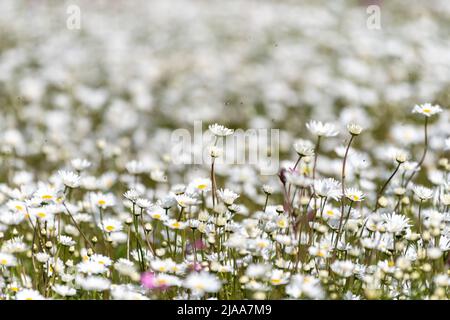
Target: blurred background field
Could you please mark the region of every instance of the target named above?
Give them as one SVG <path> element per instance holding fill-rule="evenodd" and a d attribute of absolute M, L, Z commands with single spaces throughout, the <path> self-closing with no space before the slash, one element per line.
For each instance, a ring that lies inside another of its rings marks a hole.
<path fill-rule="evenodd" d="M 0 299 L 73 297 L 77 299 L 103 298 L 198 298 L 256 298 L 409 299 L 448 298 L 450 235 L 449 231 L 450 69 L 450 0 L 407 1 L 388 0 L 278 0 L 104 0 L 0 0 L 0 257 Z M 266 140 L 233 146 L 236 153 L 263 150 L 281 160 L 273 175 L 261 175 L 259 163 L 222 163 L 222 148 L 210 149 L 212 142 L 235 138 L 239 130 L 256 129 L 280 129 L 276 150 Z M 173 134 L 178 128 L 193 131 L 197 122 L 209 129 L 211 141 L 204 145 L 192 140 L 194 149 L 206 152 L 208 161 L 199 165 L 178 160 L 190 158 L 188 152 L 173 153 Z M 370 28 L 371 8 L 380 8 L 380 28 Z M 79 8 L 79 29 L 72 22 Z M 155 286 L 155 273 L 162 282 Z M 148 247 L 143 254 L 140 242 Z M 35 266 L 35 257 L 44 265 Z"/>
<path fill-rule="evenodd" d="M 304 123 L 309 119 L 347 122 L 354 120 L 372 132 L 370 139 L 414 143 L 414 128 L 400 127 L 415 103 L 431 102 L 449 105 L 450 44 L 448 33 L 450 26 L 450 2 L 446 1 L 267 1 L 206 1 L 200 0 L 184 1 L 48 1 L 2 0 L 0 6 L 0 145 L 8 150 L 12 148 L 25 159 L 33 159 L 35 168 L 50 168 L 62 160 L 86 156 L 93 158 L 92 150 L 99 138 L 111 143 L 108 152 L 113 153 L 116 147 L 124 154 L 157 162 L 168 148 L 168 138 L 172 128 L 192 128 L 194 119 L 205 123 L 219 122 L 234 128 L 282 128 L 281 151 L 288 152 L 293 139 L 305 131 Z M 368 15 L 365 10 L 370 3 L 381 6 L 381 30 L 370 30 L 366 25 Z M 68 5 L 77 5 L 81 11 L 81 29 L 69 30 L 66 25 Z M 449 122 L 446 115 L 438 121 Z M 442 139 L 430 143 L 442 144 Z"/>

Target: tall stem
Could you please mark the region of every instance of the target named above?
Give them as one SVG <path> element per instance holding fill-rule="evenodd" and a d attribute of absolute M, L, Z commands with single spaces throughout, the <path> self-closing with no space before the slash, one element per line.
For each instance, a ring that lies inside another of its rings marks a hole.
<path fill-rule="evenodd" d="M 393 178 L 398 171 L 400 167 L 401 163 L 398 163 L 398 164 L 395 170 L 394 171 L 384 184 L 380 190 L 377 195 L 376 202 L 375 211 L 379 208 L 379 204 L 378 201 L 382 196 L 384 192 L 385 189 Z"/>
<path fill-rule="evenodd" d="M 316 171 L 317 162 L 319 154 L 320 142 L 321 142 L 321 138 L 319 135 L 315 148 L 315 154 L 313 168 L 313 182 L 315 181 Z M 315 192 L 314 185 L 313 183 L 313 189 L 315 194 Z"/>
<path fill-rule="evenodd" d="M 67 207 L 64 201 L 62 203 L 63 205 L 73 222 L 76 227 L 86 242 L 87 243 L 88 243 L 92 250 L 93 249 L 94 251 L 94 247 L 90 240 L 88 239 L 80 227 Z"/>
<path fill-rule="evenodd" d="M 418 172 L 422 165 L 426 157 L 427 152 L 428 148 L 428 135 L 427 131 L 428 123 L 428 117 L 425 117 L 424 130 L 424 150 L 421 158 L 418 163 L 416 167 L 416 170 L 413 171 L 411 175 L 407 180 L 405 185 L 405 189 L 406 188 L 417 172 Z"/>
<path fill-rule="evenodd" d="M 264 207 L 263 212 L 265 212 L 267 207 L 269 196 L 269 194 L 266 194 L 266 197 Z"/>
<path fill-rule="evenodd" d="M 354 135 L 351 135 L 351 137 L 347 146 L 344 157 L 343 162 L 341 176 L 341 186 L 342 190 L 341 199 L 341 218 L 344 214 L 345 202 L 345 196 L 344 198 L 345 190 L 345 185 L 346 171 L 346 167 L 347 159 L 350 147 L 352 142 L 354 138 Z"/>
<path fill-rule="evenodd" d="M 213 208 L 215 205 L 217 196 L 216 191 L 216 185 L 215 174 L 214 169 L 215 159 L 216 158 L 212 157 L 211 170 L 211 182 L 212 192 L 212 196 Z M 216 146 L 218 141 L 218 137 L 217 136 L 215 137 L 214 146 Z"/>
<path fill-rule="evenodd" d="M 295 171 L 298 165 L 303 157 L 304 156 L 300 155 L 293 168 L 293 171 Z"/>
<path fill-rule="evenodd" d="M 313 179 L 312 183 L 314 200 L 314 210 L 313 221 L 315 217 L 317 212 L 317 200 L 315 188 L 315 180 L 316 174 L 317 160 L 318 160 L 320 144 L 321 140 L 321 136 L 319 136 L 315 147 L 315 155 L 314 159 L 313 170 L 312 175 L 313 173 Z"/>
<path fill-rule="evenodd" d="M 299 155 L 299 157 L 294 166 L 292 170 L 294 172 L 295 172 L 298 165 L 303 157 L 302 155 Z M 289 200 L 291 192 L 291 188 L 292 184 L 289 184 L 287 195 L 288 199 Z M 292 205 L 291 206 L 292 208 Z"/>
<path fill-rule="evenodd" d="M 215 205 L 216 188 L 215 181 L 215 177 L 214 168 L 215 158 L 212 158 L 211 171 L 211 180 L 212 194 L 212 198 L 213 208 Z"/>
<path fill-rule="evenodd" d="M 341 234 L 343 230 L 340 229 L 343 229 L 343 222 L 344 216 L 342 213 L 341 215 L 337 232 L 337 236 L 335 241 L 335 245 L 334 250 L 336 255 L 336 251 Z M 347 221 L 350 214 L 353 203 L 353 201 L 350 201 L 349 209 L 348 212 L 346 220 Z"/>
<path fill-rule="evenodd" d="M 420 200 L 418 211 L 418 229 L 420 234 L 422 234 L 422 230 L 421 213 L 423 200 Z"/>

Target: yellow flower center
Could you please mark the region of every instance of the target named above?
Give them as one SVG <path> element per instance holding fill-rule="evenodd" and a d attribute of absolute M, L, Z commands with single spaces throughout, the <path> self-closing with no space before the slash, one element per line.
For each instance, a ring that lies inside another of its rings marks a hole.
<path fill-rule="evenodd" d="M 196 187 L 201 190 L 202 190 L 206 188 L 208 186 L 205 184 L 201 184 Z"/>
<path fill-rule="evenodd" d="M 194 287 L 199 290 L 203 290 L 204 289 L 204 285 L 200 283 L 199 283 L 194 286 Z"/>
<path fill-rule="evenodd" d="M 152 216 L 156 219 L 160 219 L 161 217 L 161 215 L 159 214 L 155 214 Z"/>
<path fill-rule="evenodd" d="M 15 208 L 20 211 L 22 211 L 24 209 L 23 206 L 19 205 L 16 205 Z"/>
<path fill-rule="evenodd" d="M 179 228 L 180 227 L 180 223 L 178 222 L 176 222 L 172 224 L 172 227 L 175 228 Z"/>
<path fill-rule="evenodd" d="M 282 228 L 286 227 L 286 221 L 285 220 L 282 220 L 278 221 L 278 225 L 281 229 Z"/>
<path fill-rule="evenodd" d="M 110 232 L 114 230 L 115 229 L 114 226 L 108 225 L 107 227 L 106 225 L 106 230 Z"/>
<path fill-rule="evenodd" d="M 396 264 L 392 261 L 389 261 L 388 264 L 389 267 L 392 267 Z"/>
<path fill-rule="evenodd" d="M 41 218 L 45 218 L 46 216 L 47 215 L 43 212 L 39 212 L 38 214 L 37 212 L 37 216 Z"/>
<path fill-rule="evenodd" d="M 258 247 L 262 248 L 266 248 L 267 246 L 268 245 L 264 242 L 261 242 L 257 244 L 258 246 Z"/>
<path fill-rule="evenodd" d="M 101 199 L 102 200 L 98 200 L 98 204 L 101 205 L 105 205 L 106 203 L 106 201 Z"/>
<path fill-rule="evenodd" d="M 431 109 L 429 108 L 424 108 L 423 111 L 425 113 L 430 113 L 431 111 Z"/>
<path fill-rule="evenodd" d="M 334 212 L 332 210 L 328 210 L 326 213 L 330 216 L 334 215 Z"/>
<path fill-rule="evenodd" d="M 53 198 L 53 196 L 48 194 L 44 195 L 42 195 L 41 198 L 45 200 L 48 200 Z"/>
<path fill-rule="evenodd" d="M 353 198 L 354 201 L 358 201 L 360 198 L 356 195 L 354 195 Z"/>
<path fill-rule="evenodd" d="M 167 283 L 166 279 L 158 279 L 157 282 L 158 280 L 158 285 L 161 286 L 162 285 L 166 285 Z"/>
<path fill-rule="evenodd" d="M 2 259 L 1 261 L 0 259 L 0 264 L 2 265 L 6 265 L 7 264 L 7 260 L 6 259 Z"/>
<path fill-rule="evenodd" d="M 272 279 L 272 283 L 274 284 L 278 284 L 281 283 L 281 279 Z"/>

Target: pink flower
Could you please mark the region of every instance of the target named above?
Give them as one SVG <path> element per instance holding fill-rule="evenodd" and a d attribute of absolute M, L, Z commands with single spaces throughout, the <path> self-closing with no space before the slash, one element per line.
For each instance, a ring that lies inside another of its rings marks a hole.
<path fill-rule="evenodd" d="M 195 262 L 190 265 L 189 266 L 189 270 L 193 271 L 197 271 L 198 272 L 202 270 L 203 268 L 201 264 L 197 262 Z"/>
<path fill-rule="evenodd" d="M 187 252 L 191 254 L 194 247 L 196 250 L 202 250 L 206 248 L 206 246 L 204 242 L 201 241 L 203 240 L 197 239 L 194 243 L 190 242 L 187 246 Z"/>
<path fill-rule="evenodd" d="M 204 242 L 202 240 L 198 239 L 197 239 L 194 244 L 195 248 L 198 249 L 202 250 L 203 249 L 206 247 Z"/>
<path fill-rule="evenodd" d="M 161 279 L 152 272 L 145 272 L 141 274 L 141 283 L 146 289 L 153 290 L 164 290 L 170 287 L 160 281 Z"/>
<path fill-rule="evenodd" d="M 149 289 L 153 289 L 157 288 L 157 286 L 155 282 L 155 274 L 152 272 L 145 272 L 141 274 L 141 283 L 145 288 Z"/>

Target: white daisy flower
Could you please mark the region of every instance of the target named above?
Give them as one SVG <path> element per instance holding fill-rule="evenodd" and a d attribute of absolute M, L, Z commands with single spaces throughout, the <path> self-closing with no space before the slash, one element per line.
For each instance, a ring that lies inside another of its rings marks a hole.
<path fill-rule="evenodd" d="M 106 232 L 108 233 L 121 231 L 122 229 L 122 224 L 120 220 L 112 218 L 108 218 L 103 220 L 102 229 Z"/>
<path fill-rule="evenodd" d="M 140 193 L 138 192 L 134 189 L 131 189 L 127 191 L 123 194 L 124 197 L 134 203 L 135 203 L 140 196 Z"/>
<path fill-rule="evenodd" d="M 0 266 L 7 267 L 13 267 L 17 265 L 17 259 L 11 254 L 10 253 L 0 252 Z"/>
<path fill-rule="evenodd" d="M 80 185 L 80 176 L 77 174 L 71 171 L 67 171 L 61 170 L 57 172 L 60 178 L 61 178 L 64 185 L 69 188 L 78 188 Z"/>
<path fill-rule="evenodd" d="M 99 276 L 89 276 L 87 277 L 77 276 L 75 280 L 76 283 L 83 289 L 89 291 L 104 291 L 110 288 L 111 283 L 109 280 Z"/>
<path fill-rule="evenodd" d="M 425 201 L 430 199 L 433 197 L 434 193 L 435 192 L 431 189 L 427 188 L 423 186 L 416 185 L 413 189 L 414 193 L 421 201 Z"/>
<path fill-rule="evenodd" d="M 314 150 L 314 145 L 308 140 L 298 139 L 294 144 L 294 149 L 299 156 L 306 157 L 310 157 L 314 156 L 315 151 Z"/>
<path fill-rule="evenodd" d="M 331 270 L 335 273 L 345 278 L 347 278 L 354 274 L 353 273 L 355 266 L 352 261 L 346 260 L 345 261 L 339 260 L 335 260 L 331 265 Z"/>
<path fill-rule="evenodd" d="M 18 292 L 17 291 L 16 297 L 15 295 L 16 300 L 45 300 L 45 298 L 37 291 L 30 289 L 23 289 Z"/>
<path fill-rule="evenodd" d="M 84 261 L 79 263 L 77 266 L 77 270 L 82 273 L 90 275 L 97 274 L 102 274 L 107 272 L 107 268 L 103 265 L 94 261 L 93 261 L 87 260 L 89 261 Z"/>
<path fill-rule="evenodd" d="M 179 206 L 184 208 L 196 205 L 198 201 L 193 197 L 189 195 L 185 194 L 183 194 L 175 196 L 175 198 Z"/>
<path fill-rule="evenodd" d="M 195 190 L 200 192 L 204 192 L 210 190 L 211 186 L 211 180 L 206 178 L 196 178 L 190 183 L 188 188 L 191 188 Z"/>
<path fill-rule="evenodd" d="M 69 236 L 61 235 L 59 238 L 59 242 L 61 245 L 69 247 L 74 245 L 77 243 Z"/>
<path fill-rule="evenodd" d="M 312 277 L 314 276 L 296 274 L 290 279 L 290 283 L 286 287 L 286 293 L 290 296 L 295 299 L 303 298 L 318 299 L 324 299 L 324 293 L 319 279 Z"/>
<path fill-rule="evenodd" d="M 168 227 L 172 229 L 181 230 L 186 228 L 187 227 L 187 223 L 186 222 L 182 222 L 175 219 L 170 219 L 164 222 L 164 224 Z"/>
<path fill-rule="evenodd" d="M 317 136 L 322 137 L 329 137 L 336 136 L 339 132 L 335 130 L 335 126 L 333 124 L 329 123 L 323 123 L 320 121 L 310 120 L 306 125 L 306 126 L 311 133 Z"/>
<path fill-rule="evenodd" d="M 224 137 L 233 134 L 234 130 L 227 128 L 224 126 L 216 123 L 212 125 L 209 125 L 209 129 L 214 135 L 220 137 Z"/>
<path fill-rule="evenodd" d="M 142 174 L 148 171 L 149 169 L 148 165 L 141 161 L 133 160 L 125 164 L 126 169 L 130 174 L 135 175 Z"/>
<path fill-rule="evenodd" d="M 201 296 L 207 293 L 211 293 L 218 292 L 222 285 L 218 278 L 210 273 L 204 272 L 196 273 L 198 272 L 191 272 L 187 277 L 183 283 L 184 287 L 192 291 L 196 294 Z"/>
<path fill-rule="evenodd" d="M 345 191 L 345 197 L 354 202 L 360 202 L 364 200 L 365 196 L 363 192 L 355 188 L 346 188 Z"/>
<path fill-rule="evenodd" d="M 73 296 L 76 295 L 76 289 L 71 287 L 67 285 L 55 284 L 52 288 L 54 292 L 63 297 Z"/>
<path fill-rule="evenodd" d="M 77 158 L 78 159 L 73 159 L 71 162 L 73 168 L 77 171 L 83 171 L 88 168 L 92 165 L 92 163 L 85 159 L 81 159 Z"/>
<path fill-rule="evenodd" d="M 112 260 L 108 257 L 100 254 L 94 254 L 90 256 L 89 260 L 100 264 L 106 267 L 110 266 L 112 264 Z"/>
<path fill-rule="evenodd" d="M 106 194 L 100 193 L 93 193 L 92 196 L 92 202 L 97 206 L 104 209 L 108 207 L 111 207 L 115 205 L 115 199 L 114 195 L 110 193 Z"/>
<path fill-rule="evenodd" d="M 285 284 L 289 281 L 290 273 L 288 272 L 284 272 L 283 270 L 277 269 L 273 269 L 269 277 L 269 281 L 272 285 L 276 286 Z"/>
<path fill-rule="evenodd" d="M 329 198 L 331 198 L 335 200 L 339 200 L 341 196 L 342 191 L 341 188 L 341 183 L 333 178 L 327 178 L 325 179 L 315 180 L 314 183 L 314 190 L 316 194 L 320 197 Z"/>
<path fill-rule="evenodd" d="M 147 209 L 147 213 L 149 214 L 152 219 L 157 220 L 165 221 L 168 217 L 165 211 L 162 207 L 155 205 Z"/>
<path fill-rule="evenodd" d="M 350 134 L 356 136 L 360 134 L 363 130 L 363 128 L 357 124 L 353 123 L 351 123 L 347 125 L 347 129 Z"/>
<path fill-rule="evenodd" d="M 227 205 L 232 205 L 234 202 L 239 196 L 238 194 L 229 189 L 225 189 L 220 189 L 216 192 L 218 193 L 218 197 Z"/>
<path fill-rule="evenodd" d="M 412 113 L 418 113 L 423 115 L 427 117 L 431 117 L 431 116 L 439 113 L 442 112 L 442 108 L 438 105 L 432 105 L 429 103 L 424 103 L 426 104 L 416 105 L 415 105 L 412 111 Z"/>
<path fill-rule="evenodd" d="M 34 195 L 39 201 L 47 203 L 56 201 L 57 199 L 57 192 L 59 191 L 54 188 L 47 186 L 42 186 L 36 191 Z"/>
<path fill-rule="evenodd" d="M 386 231 L 390 233 L 397 234 L 399 234 L 404 231 L 410 226 L 408 218 L 402 215 L 394 213 L 389 213 L 391 214 L 385 214 L 382 216 L 385 223 Z"/>

